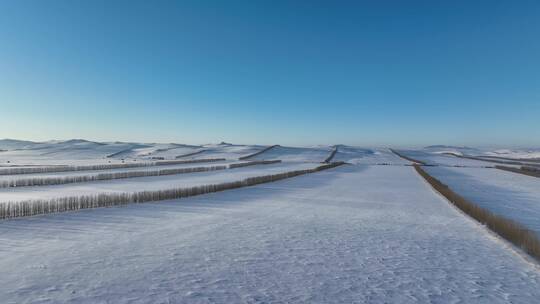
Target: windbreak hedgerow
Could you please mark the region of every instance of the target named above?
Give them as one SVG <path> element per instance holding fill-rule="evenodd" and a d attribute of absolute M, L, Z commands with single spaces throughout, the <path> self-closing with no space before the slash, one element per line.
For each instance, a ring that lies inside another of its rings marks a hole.
<path fill-rule="evenodd" d="M 74 183 L 108 180 L 142 177 L 155 176 L 170 175 L 190 173 L 211 171 L 227 169 L 227 165 L 220 165 L 218 166 L 195 167 L 183 168 L 176 168 L 157 170 L 135 171 L 103 173 L 92 175 L 65 176 L 53 177 L 43 177 L 21 178 L 10 180 L 0 181 L 0 188 L 14 187 L 37 186 L 56 185 Z"/>
<path fill-rule="evenodd" d="M 134 203 L 141 203 L 153 201 L 168 200 L 215 192 L 249 186 L 276 181 L 305 174 L 312 173 L 336 167 L 344 164 L 344 162 L 337 162 L 323 165 L 310 169 L 298 170 L 243 179 L 243 180 L 210 185 L 204 185 L 185 188 L 179 188 L 151 191 L 144 191 L 129 193 L 100 193 L 93 195 L 73 196 L 48 199 L 32 200 L 0 203 L 0 219 L 3 219 L 69 211 L 92 208 L 118 206 Z"/>
<path fill-rule="evenodd" d="M 54 166 L 32 167 L 26 167 L 6 168 L 0 169 L 0 175 L 32 174 L 37 173 L 47 173 L 62 172 L 79 171 L 102 170 L 143 167 L 164 165 L 185 164 L 193 163 L 214 162 L 226 160 L 223 158 L 213 158 L 211 159 L 179 160 L 162 161 L 148 162 L 109 164 L 86 165 L 78 166 Z"/>
<path fill-rule="evenodd" d="M 485 225 L 491 230 L 515 245 L 523 250 L 538 260 L 540 260 L 540 240 L 534 232 L 511 220 L 495 214 L 490 211 L 480 207 L 451 190 L 449 187 L 430 175 L 418 165 L 415 163 L 414 167 L 419 174 L 437 191 L 458 208 L 465 213 L 479 222 Z"/>

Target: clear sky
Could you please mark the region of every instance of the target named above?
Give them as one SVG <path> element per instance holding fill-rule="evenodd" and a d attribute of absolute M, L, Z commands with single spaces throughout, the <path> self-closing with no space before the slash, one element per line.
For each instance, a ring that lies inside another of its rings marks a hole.
<path fill-rule="evenodd" d="M 201 143 L 225 141 L 244 143 L 303 145 L 320 144 L 393 145 L 418 145 L 431 144 L 540 146 L 540 1 L 202 1 L 118 1 L 0 0 L 0 137 L 36 140 L 80 138 L 95 140 Z"/>

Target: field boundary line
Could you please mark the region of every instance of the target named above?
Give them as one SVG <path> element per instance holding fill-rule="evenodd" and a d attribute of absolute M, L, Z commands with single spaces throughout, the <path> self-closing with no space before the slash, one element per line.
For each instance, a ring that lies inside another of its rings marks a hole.
<path fill-rule="evenodd" d="M 256 152 L 249 155 L 243 156 L 244 157 L 239 157 L 239 160 L 244 160 L 249 159 L 256 156 L 268 151 L 276 147 L 281 146 L 279 145 L 273 145 L 266 147 L 261 150 Z"/>
<path fill-rule="evenodd" d="M 415 163 L 413 166 L 418 174 L 436 191 L 444 197 L 453 205 L 473 219 L 483 225 L 496 234 L 531 256 L 538 262 L 540 262 L 540 240 L 536 234 L 522 225 L 505 217 L 497 215 L 492 212 L 477 205 L 455 192 L 448 186 L 432 176 L 428 173 L 419 165 Z"/>
<path fill-rule="evenodd" d="M 337 167 L 346 163 L 342 162 L 335 162 L 328 164 L 320 165 L 314 168 L 308 169 L 290 171 L 279 173 L 246 178 L 240 180 L 215 184 L 197 186 L 185 188 L 172 188 L 160 190 L 132 192 L 110 193 L 98 193 L 93 195 L 71 196 L 48 199 L 37 199 L 0 203 L 0 219 L 5 219 L 55 213 L 102 207 L 120 206 L 135 203 L 140 203 L 176 199 L 210 193 L 239 188 L 277 181 L 297 176 L 321 171 Z"/>

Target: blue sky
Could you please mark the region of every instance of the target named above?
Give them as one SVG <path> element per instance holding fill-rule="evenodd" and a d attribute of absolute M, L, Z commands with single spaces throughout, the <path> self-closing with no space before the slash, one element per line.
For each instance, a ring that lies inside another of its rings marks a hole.
<path fill-rule="evenodd" d="M 0 8 L 0 137 L 38 140 L 80 138 L 95 140 L 202 143 L 225 141 L 244 143 L 303 145 L 336 144 L 413 146 L 432 144 L 540 146 L 540 1 L 58 1 L 1 0 Z"/>

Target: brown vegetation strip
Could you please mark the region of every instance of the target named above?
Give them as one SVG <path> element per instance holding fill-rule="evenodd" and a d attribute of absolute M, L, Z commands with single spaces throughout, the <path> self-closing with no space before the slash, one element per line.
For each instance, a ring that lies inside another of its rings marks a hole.
<path fill-rule="evenodd" d="M 414 159 L 404 155 L 400 153 L 393 149 L 390 149 L 391 152 L 404 159 L 410 161 L 414 163 L 417 163 L 423 165 L 428 165 L 425 162 Z"/>
<path fill-rule="evenodd" d="M 251 158 L 261 154 L 271 149 L 280 146 L 278 145 L 273 145 L 265 148 L 252 154 L 238 158 L 241 160 L 243 160 Z"/>
<path fill-rule="evenodd" d="M 496 165 L 495 168 L 515 173 L 517 173 L 529 176 L 540 178 L 540 169 L 532 167 L 523 166 L 520 168 L 511 167 L 503 166 Z"/>
<path fill-rule="evenodd" d="M 336 167 L 344 164 L 344 162 L 337 162 L 323 165 L 311 169 L 298 170 L 280 173 L 247 178 L 239 181 L 208 185 L 204 185 L 187 188 L 178 188 L 162 190 L 118 193 L 100 193 L 93 195 L 75 196 L 38 200 L 32 200 L 0 203 L 0 219 L 4 219 L 70 211 L 92 208 L 117 206 L 126 205 L 132 203 L 141 203 L 153 201 L 168 200 L 233 189 L 286 179 L 297 176 L 316 172 Z"/>
<path fill-rule="evenodd" d="M 331 161 L 335 156 L 338 150 L 338 148 L 339 147 L 335 146 L 328 157 L 324 160 L 324 163 L 330 163 Z"/>
<path fill-rule="evenodd" d="M 254 161 L 238 163 L 234 163 L 229 165 L 229 168 L 237 168 L 249 166 L 258 165 L 263 165 L 279 163 L 282 161 L 280 160 L 262 160 L 260 161 Z"/>
<path fill-rule="evenodd" d="M 419 174 L 438 192 L 454 205 L 465 213 L 486 226 L 491 230 L 518 247 L 536 259 L 540 261 L 540 240 L 537 235 L 520 224 L 514 221 L 495 214 L 487 210 L 480 207 L 451 190 L 449 187 L 427 173 L 419 165 L 415 164 L 414 167 Z"/>

